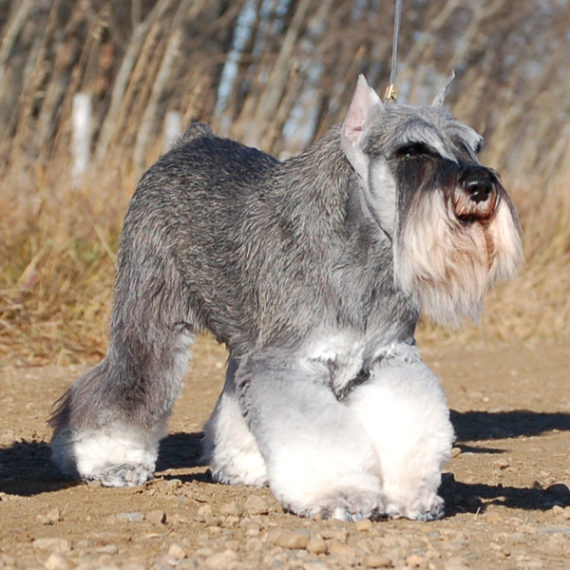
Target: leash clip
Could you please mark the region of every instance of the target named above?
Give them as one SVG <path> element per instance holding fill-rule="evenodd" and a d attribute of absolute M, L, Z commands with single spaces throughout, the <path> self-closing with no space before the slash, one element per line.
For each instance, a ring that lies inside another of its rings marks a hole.
<path fill-rule="evenodd" d="M 396 86 L 392 83 L 390 83 L 385 90 L 383 98 L 385 102 L 390 100 L 395 101 L 397 100 L 398 95 Z"/>

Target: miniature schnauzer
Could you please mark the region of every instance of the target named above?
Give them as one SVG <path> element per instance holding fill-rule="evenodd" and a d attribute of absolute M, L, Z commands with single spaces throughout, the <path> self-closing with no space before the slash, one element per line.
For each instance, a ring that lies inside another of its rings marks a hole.
<path fill-rule="evenodd" d="M 97 479 L 107 486 L 138 486 L 153 477 L 158 450 L 186 367 L 194 334 L 209 330 L 230 352 L 224 389 L 205 428 L 204 453 L 216 481 L 257 486 L 268 485 L 287 510 L 302 515 L 354 520 L 384 516 L 428 520 L 442 516 L 443 505 L 437 491 L 454 436 L 442 386 L 421 359 L 413 338 L 420 310 L 440 323 L 456 326 L 465 318 L 477 318 L 485 291 L 493 282 L 513 275 L 523 258 L 516 212 L 496 173 L 477 162 L 483 138 L 444 108 L 445 86 L 430 106 L 415 107 L 382 101 L 361 75 L 343 125 L 299 155 L 281 162 L 255 149 L 215 136 L 205 124 L 192 124 L 180 142 L 144 174 L 127 211 L 121 241 L 108 353 L 102 361 L 78 380 L 62 398 L 51 422 L 55 430 L 51 446 L 53 459 L 63 472 L 85 480 Z"/>

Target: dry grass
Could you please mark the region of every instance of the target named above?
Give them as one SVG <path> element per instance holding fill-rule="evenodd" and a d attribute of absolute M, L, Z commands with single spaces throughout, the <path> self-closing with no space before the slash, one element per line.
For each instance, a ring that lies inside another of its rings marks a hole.
<path fill-rule="evenodd" d="M 232 85 L 224 109 L 217 110 L 220 79 L 244 0 L 228 3 L 161 1 L 129 4 L 104 1 L 39 3 L 11 0 L 2 6 L 0 58 L 0 359 L 0 363 L 25 364 L 66 363 L 99 359 L 105 350 L 117 248 L 123 214 L 141 169 L 159 155 L 161 120 L 169 109 L 182 112 L 185 125 L 192 120 L 207 120 L 218 131 L 273 153 L 297 148 L 299 141 L 281 135 L 299 97 L 316 118 L 308 139 L 342 118 L 358 72 L 363 72 L 380 89 L 387 81 L 392 21 L 374 2 L 364 11 L 354 10 L 354 2 L 291 1 L 286 16 L 274 11 L 251 24 L 251 37 L 239 55 L 238 78 Z M 535 339 L 567 340 L 570 336 L 570 173 L 569 72 L 566 64 L 568 5 L 522 0 L 514 12 L 508 0 L 430 3 L 409 0 L 403 21 L 398 82 L 413 103 L 424 103 L 439 86 L 451 66 L 458 70 L 459 95 L 450 98 L 458 117 L 482 131 L 490 143 L 483 160 L 500 171 L 520 210 L 527 264 L 518 278 L 491 291 L 481 326 L 450 332 L 422 322 L 419 342 L 478 342 L 483 339 L 531 341 Z M 92 143 L 96 164 L 80 189 L 74 189 L 68 178 L 72 98 L 76 92 L 92 93 L 96 123 Z M 307 114 L 295 124 L 312 125 Z M 346 35 L 347 21 L 355 33 Z"/>
<path fill-rule="evenodd" d="M 24 182 L 24 189 L 13 184 L 4 186 L 0 207 L 11 214 L 2 223 L 0 242 L 0 256 L 3 261 L 0 282 L 0 362 L 43 364 L 47 362 L 67 363 L 100 357 L 105 351 L 105 340 L 115 268 L 116 253 L 122 217 L 133 186 L 128 176 L 116 175 L 116 182 L 76 190 L 68 183 L 61 183 L 56 173 L 38 172 Z"/>
<path fill-rule="evenodd" d="M 67 181 L 63 168 L 36 172 L 18 180 L 4 180 L 0 192 L 0 209 L 3 213 L 0 235 L 0 255 L 2 269 L 0 277 L 0 362 L 21 365 L 65 364 L 100 358 L 105 353 L 118 241 L 123 214 L 135 184 L 133 175 L 117 167 L 105 178 L 89 175 L 85 187 L 75 190 Z M 481 324 L 456 331 L 444 330 L 425 321 L 419 329 L 420 343 L 504 341 L 562 340 L 570 338 L 570 226 L 564 188 L 552 193 L 549 202 L 539 202 L 531 193 L 523 192 L 520 188 L 515 193 L 521 212 L 527 262 L 518 278 L 495 288 L 488 297 L 485 314 Z"/>

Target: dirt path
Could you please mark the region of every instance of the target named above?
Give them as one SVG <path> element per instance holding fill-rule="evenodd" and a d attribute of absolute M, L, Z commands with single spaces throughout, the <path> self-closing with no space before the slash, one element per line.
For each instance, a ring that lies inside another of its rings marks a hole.
<path fill-rule="evenodd" d="M 269 491 L 211 484 L 205 467 L 196 467 L 201 427 L 217 398 L 223 374 L 224 352 L 203 341 L 171 423 L 170 436 L 163 442 L 157 478 L 142 489 L 106 489 L 96 485 L 72 485 L 59 479 L 49 464 L 47 446 L 49 431 L 44 422 L 53 401 L 83 368 L 0 369 L 0 568 L 127 568 L 131 570 L 147 568 L 299 568 L 309 570 L 332 568 L 498 568 L 559 569 L 570 567 L 570 347 L 550 345 L 531 348 L 495 346 L 486 350 L 457 347 L 449 349 L 423 348 L 424 358 L 442 378 L 447 391 L 458 441 L 442 485 L 448 512 L 446 519 L 430 523 L 395 521 L 348 523 L 302 519 L 284 513 Z"/>

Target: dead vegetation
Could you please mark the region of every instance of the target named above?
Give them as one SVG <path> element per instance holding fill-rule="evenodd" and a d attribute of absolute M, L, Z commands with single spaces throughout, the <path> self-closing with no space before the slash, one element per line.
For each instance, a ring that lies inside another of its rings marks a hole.
<path fill-rule="evenodd" d="M 128 2 L 52 0 L 0 0 L 0 362 L 19 364 L 65 363 L 100 357 L 104 353 L 118 238 L 125 208 L 140 173 L 163 151 L 163 120 L 168 110 L 180 111 L 184 125 L 195 119 L 210 122 L 216 131 L 276 154 L 295 152 L 341 119 L 359 71 L 381 92 L 388 81 L 392 28 L 392 2 L 309 0 L 132 0 Z M 520 277 L 490 293 L 482 328 L 450 333 L 425 323 L 420 332 L 423 342 L 492 337 L 498 340 L 567 339 L 570 335 L 570 120 L 570 69 L 567 64 L 569 5 L 554 1 L 522 0 L 515 11 L 508 0 L 425 2 L 405 1 L 397 83 L 402 101 L 428 103 L 453 67 L 458 75 L 449 102 L 456 115 L 477 128 L 488 139 L 483 160 L 500 171 L 519 208 L 528 262 Z M 91 165 L 78 188 L 70 177 L 71 109 L 73 96 L 80 91 L 92 94 L 94 119 Z"/>

